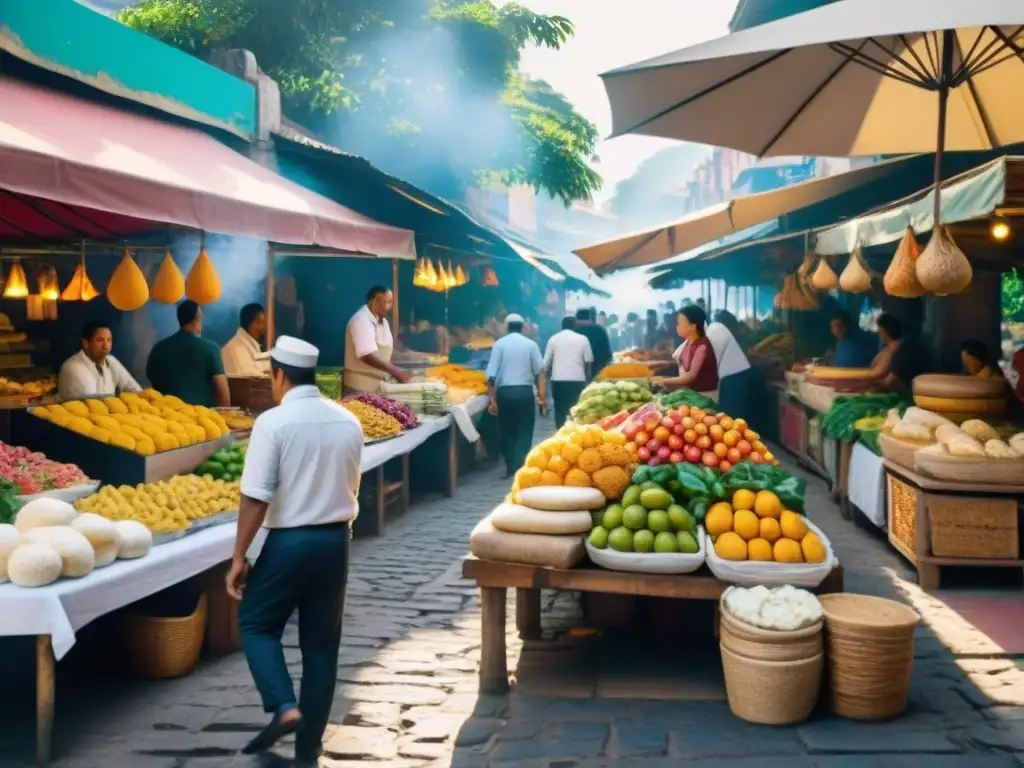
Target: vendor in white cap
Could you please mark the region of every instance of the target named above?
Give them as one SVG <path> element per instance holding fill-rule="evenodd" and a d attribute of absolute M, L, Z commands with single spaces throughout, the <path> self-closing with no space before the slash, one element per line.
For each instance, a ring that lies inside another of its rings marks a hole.
<path fill-rule="evenodd" d="M 394 347 L 394 341 L 387 317 L 393 305 L 394 297 L 392 291 L 383 286 L 374 286 L 368 292 L 365 304 L 349 321 L 346 330 L 343 384 L 346 391 L 379 393 L 381 382 L 389 375 L 401 383 L 409 382 L 410 377 L 390 362 Z"/>
<path fill-rule="evenodd" d="M 507 334 L 494 344 L 486 371 L 490 398 L 489 413 L 497 415 L 502 452 L 506 467 L 506 476 L 511 477 L 523 464 L 532 444 L 535 418 L 535 404 L 540 407 L 542 414 L 546 413 L 546 381 L 542 374 L 543 360 L 537 343 L 523 336 L 524 317 L 514 313 L 506 317 Z"/>
<path fill-rule="evenodd" d="M 341 405 L 322 397 L 314 383 L 318 349 L 302 340 L 282 335 L 270 353 L 272 394 L 277 406 L 260 415 L 253 426 L 241 482 L 241 497 L 234 554 L 226 580 L 227 593 L 239 601 L 239 626 L 243 649 L 266 712 L 272 716 L 270 724 L 244 749 L 248 754 L 266 751 L 287 734 L 296 733 L 296 764 L 316 764 L 334 696 L 352 524 L 357 514 L 363 438 L 359 421 Z M 297 609 L 301 631 L 302 679 L 300 696 L 296 697 L 280 642 L 287 622 Z M 270 530 L 254 566 L 245 558 L 260 527 Z"/>

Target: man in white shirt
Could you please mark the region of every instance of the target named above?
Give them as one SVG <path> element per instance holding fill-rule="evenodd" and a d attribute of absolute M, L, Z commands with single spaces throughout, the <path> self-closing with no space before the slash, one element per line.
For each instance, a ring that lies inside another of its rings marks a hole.
<path fill-rule="evenodd" d="M 388 374 L 401 383 L 409 382 L 411 377 L 390 363 L 394 347 L 394 341 L 387 317 L 393 305 L 393 292 L 383 286 L 373 286 L 368 292 L 365 304 L 350 319 L 346 328 L 343 382 L 346 391 L 379 393 L 381 383 Z"/>
<path fill-rule="evenodd" d="M 61 367 L 58 379 L 58 394 L 61 400 L 71 400 L 95 395 L 114 396 L 122 392 L 140 392 L 142 388 L 121 363 L 111 354 L 112 344 L 112 334 L 109 327 L 99 322 L 88 322 L 83 327 L 80 351 L 66 360 Z"/>
<path fill-rule="evenodd" d="M 316 764 L 334 696 L 348 565 L 351 524 L 357 515 L 363 439 L 359 421 L 339 404 L 321 397 L 314 381 L 318 349 L 302 340 L 282 335 L 270 353 L 272 394 L 278 406 L 260 415 L 253 426 L 241 481 L 241 497 L 234 554 L 226 580 L 228 594 L 240 601 L 239 628 L 246 658 L 271 723 L 243 750 L 248 754 L 266 751 L 287 734 L 296 733 L 296 763 Z M 296 699 L 280 641 L 287 622 L 297 609 L 302 669 L 301 694 Z M 261 526 L 270 530 L 258 558 L 251 568 L 245 557 Z"/>
<path fill-rule="evenodd" d="M 268 370 L 265 360 L 261 359 L 262 350 L 261 346 L 267 326 L 265 309 L 258 302 L 245 305 L 241 310 L 239 318 L 239 327 L 235 334 L 221 349 L 224 372 L 227 376 L 250 377 L 267 376 Z"/>
<path fill-rule="evenodd" d="M 562 320 L 562 330 L 551 337 L 547 344 L 543 361 L 543 368 L 551 374 L 556 429 L 564 425 L 571 407 L 575 404 L 590 378 L 590 370 L 594 359 L 592 349 L 587 337 L 575 331 L 575 318 L 567 317 Z"/>

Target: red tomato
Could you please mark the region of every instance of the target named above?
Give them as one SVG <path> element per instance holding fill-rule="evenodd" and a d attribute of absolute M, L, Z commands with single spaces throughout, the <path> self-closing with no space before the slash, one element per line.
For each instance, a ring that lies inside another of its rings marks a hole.
<path fill-rule="evenodd" d="M 655 438 L 651 438 L 646 445 L 647 449 L 652 452 L 652 454 L 657 452 L 662 446 L 663 442 Z"/>
<path fill-rule="evenodd" d="M 686 429 L 683 436 L 684 442 L 691 444 L 697 440 L 698 436 L 694 429 Z"/>
<path fill-rule="evenodd" d="M 749 454 L 748 458 L 752 463 L 756 464 L 760 464 L 764 461 L 762 456 L 759 452 L 753 451 Z"/>
<path fill-rule="evenodd" d="M 712 444 L 710 437 L 705 435 L 697 438 L 695 442 L 696 446 L 703 451 L 706 451 L 710 449 Z"/>
<path fill-rule="evenodd" d="M 631 422 L 623 428 L 622 433 L 627 440 L 633 440 L 642 427 L 635 422 Z"/>
<path fill-rule="evenodd" d="M 723 473 L 728 471 L 732 468 L 732 464 L 725 460 L 719 462 L 718 469 Z"/>
<path fill-rule="evenodd" d="M 651 437 L 649 433 L 643 430 L 639 430 L 634 437 L 634 442 L 641 446 L 646 445 L 650 441 Z"/>
<path fill-rule="evenodd" d="M 657 452 L 657 456 L 664 461 L 668 460 L 672 452 L 670 448 L 666 446 L 662 446 Z"/>
<path fill-rule="evenodd" d="M 664 441 L 669 437 L 671 433 L 670 429 L 663 426 L 658 426 L 653 432 L 653 437 L 659 440 Z"/>
<path fill-rule="evenodd" d="M 673 450 L 680 451 L 684 444 L 682 438 L 675 434 L 674 434 L 669 437 L 667 442 L 669 447 Z"/>
<path fill-rule="evenodd" d="M 683 405 L 677 409 L 677 413 L 679 414 L 679 418 L 685 418 L 690 416 L 690 407 Z"/>
<path fill-rule="evenodd" d="M 653 432 L 660 424 L 660 417 L 656 414 L 645 419 L 644 424 L 644 429 L 649 432 Z"/>
<path fill-rule="evenodd" d="M 707 415 L 702 419 L 703 423 L 710 427 L 718 424 L 718 420 L 717 416 Z"/>
<path fill-rule="evenodd" d="M 703 423 L 697 423 L 694 428 L 694 431 L 699 435 L 706 435 L 709 433 L 709 429 L 707 425 Z"/>
<path fill-rule="evenodd" d="M 654 456 L 649 460 L 648 465 L 652 467 L 658 466 L 664 462 L 658 457 Z"/>
<path fill-rule="evenodd" d="M 719 421 L 724 430 L 729 430 L 734 429 L 734 420 L 727 416 L 722 416 Z"/>
<path fill-rule="evenodd" d="M 734 447 L 728 449 L 726 456 L 727 461 L 731 464 L 739 463 L 742 459 L 742 455 L 738 449 Z"/>
<path fill-rule="evenodd" d="M 637 457 L 640 461 L 645 462 L 650 461 L 651 455 L 649 449 L 642 445 L 637 451 Z"/>
<path fill-rule="evenodd" d="M 722 459 L 726 458 L 729 449 L 722 443 L 715 443 L 712 449 L 716 456 Z"/>
<path fill-rule="evenodd" d="M 661 426 L 666 429 L 671 430 L 675 425 L 676 421 L 667 416 L 661 420 Z"/>
<path fill-rule="evenodd" d="M 732 430 L 728 430 L 723 433 L 722 441 L 729 447 L 735 447 L 742 438 L 739 432 Z"/>
<path fill-rule="evenodd" d="M 752 452 L 752 447 L 750 443 L 745 440 L 742 440 L 737 443 L 736 447 L 739 451 L 742 456 L 747 456 Z"/>
<path fill-rule="evenodd" d="M 685 458 L 682 452 L 677 451 L 671 453 L 669 459 L 670 463 L 677 464 L 683 462 Z"/>
<path fill-rule="evenodd" d="M 681 424 L 686 429 L 692 429 L 696 426 L 696 422 L 691 416 L 687 416 L 682 419 Z"/>
<path fill-rule="evenodd" d="M 672 430 L 675 435 L 682 437 L 686 431 L 685 427 L 681 424 L 676 424 Z"/>
<path fill-rule="evenodd" d="M 758 441 L 759 435 L 751 430 L 747 429 L 743 434 L 744 439 L 752 444 Z"/>
<path fill-rule="evenodd" d="M 672 421 L 673 423 L 677 422 L 682 418 L 679 411 L 675 409 L 671 409 L 666 412 L 666 418 Z"/>
<path fill-rule="evenodd" d="M 684 454 L 687 461 L 691 463 L 700 463 L 702 454 L 701 450 L 694 445 L 689 445 L 684 449 Z"/>
<path fill-rule="evenodd" d="M 719 464 L 719 458 L 713 453 L 709 452 L 705 452 L 701 458 L 702 462 L 705 466 L 712 467 L 717 467 Z"/>
<path fill-rule="evenodd" d="M 722 441 L 724 433 L 723 429 L 720 425 L 716 424 L 709 427 L 709 434 L 712 439 L 716 441 Z"/>

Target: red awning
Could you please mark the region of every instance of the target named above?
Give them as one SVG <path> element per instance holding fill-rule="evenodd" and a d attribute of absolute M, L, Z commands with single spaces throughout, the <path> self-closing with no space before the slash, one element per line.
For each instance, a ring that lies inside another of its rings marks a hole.
<path fill-rule="evenodd" d="M 377 222 L 289 181 L 228 148 L 205 133 L 0 77 L 0 189 L 110 214 L 293 245 L 311 245 L 388 257 L 415 258 L 414 233 Z"/>

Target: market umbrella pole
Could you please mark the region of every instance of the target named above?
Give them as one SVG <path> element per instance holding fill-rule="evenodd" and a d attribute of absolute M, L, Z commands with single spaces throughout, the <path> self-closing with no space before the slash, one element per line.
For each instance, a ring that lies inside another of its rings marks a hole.
<path fill-rule="evenodd" d="M 955 30 L 944 30 L 942 37 L 942 57 L 939 78 L 937 132 L 933 179 L 934 185 L 933 218 L 933 229 L 938 227 L 941 223 L 941 195 L 942 165 L 946 139 L 946 127 L 948 112 L 948 100 L 953 74 L 953 57 L 955 41 Z"/>

